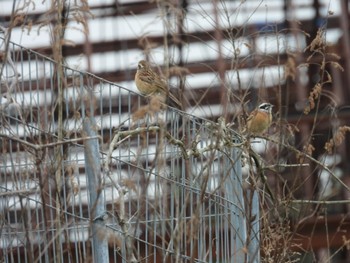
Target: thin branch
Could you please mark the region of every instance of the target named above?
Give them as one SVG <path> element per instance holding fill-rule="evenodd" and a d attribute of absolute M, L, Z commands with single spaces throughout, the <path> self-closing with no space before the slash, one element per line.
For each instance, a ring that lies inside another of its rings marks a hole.
<path fill-rule="evenodd" d="M 30 143 L 26 141 L 19 138 L 14 137 L 4 134 L 0 133 L 0 137 L 15 141 L 26 146 L 35 150 L 35 151 L 39 151 L 45 148 L 47 148 L 61 145 L 81 141 L 89 140 L 99 138 L 99 139 L 102 137 L 98 136 L 94 136 L 81 138 L 77 138 L 63 141 L 60 141 L 52 143 L 40 145 Z"/>
<path fill-rule="evenodd" d="M 266 166 L 264 166 L 264 169 L 267 169 L 272 170 L 277 167 L 279 168 L 280 167 L 286 168 L 293 167 L 309 167 L 309 164 L 307 163 L 303 164 L 277 164 Z"/>
<path fill-rule="evenodd" d="M 316 200 L 291 200 L 287 202 L 289 202 L 297 204 L 321 204 L 326 205 L 343 204 L 350 204 L 350 200 L 334 200 L 330 201 Z"/>
<path fill-rule="evenodd" d="M 314 158 L 310 155 L 297 149 L 294 147 L 287 144 L 285 144 L 281 142 L 279 142 L 271 138 L 267 137 L 261 137 L 269 141 L 274 143 L 279 144 L 296 153 L 304 156 L 321 167 L 325 170 L 330 173 L 330 175 L 346 189 L 350 192 L 350 188 L 340 179 L 325 165 L 321 163 L 321 162 Z"/>

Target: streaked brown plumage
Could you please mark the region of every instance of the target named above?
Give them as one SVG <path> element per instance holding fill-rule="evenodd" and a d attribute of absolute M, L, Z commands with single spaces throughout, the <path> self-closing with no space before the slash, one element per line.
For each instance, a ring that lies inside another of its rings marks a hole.
<path fill-rule="evenodd" d="M 178 105 L 181 106 L 181 104 L 179 101 L 173 94 L 169 93 L 168 87 L 166 82 L 157 74 L 153 71 L 148 62 L 144 60 L 140 60 L 138 64 L 138 68 L 136 73 L 135 76 L 135 82 L 138 89 L 142 95 L 147 96 L 158 94 L 165 95 L 163 96 L 168 97 Z"/>

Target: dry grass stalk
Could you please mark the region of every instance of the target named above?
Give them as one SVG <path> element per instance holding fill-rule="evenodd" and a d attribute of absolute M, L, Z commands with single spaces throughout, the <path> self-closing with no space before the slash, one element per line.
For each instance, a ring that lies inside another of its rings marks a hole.
<path fill-rule="evenodd" d="M 165 75 L 167 75 L 167 77 L 173 76 L 184 77 L 187 75 L 191 74 L 191 73 L 188 68 L 184 67 L 176 66 L 172 66 L 174 67 L 170 67 L 168 72 L 166 73 L 169 73 Z"/>
<path fill-rule="evenodd" d="M 148 116 L 147 115 L 151 118 L 152 118 L 156 115 L 155 114 L 165 109 L 166 105 L 165 106 L 166 97 L 162 95 L 158 94 L 159 95 L 154 95 L 150 96 L 150 99 L 148 104 L 137 109 L 132 115 L 132 121 L 135 122 L 139 120 L 144 119 Z"/>
<path fill-rule="evenodd" d="M 316 37 L 315 37 L 307 48 L 311 49 L 309 50 L 312 51 L 318 51 L 319 49 L 323 49 L 325 47 L 325 43 L 324 32 L 323 28 L 319 28 L 317 32 Z"/>
<path fill-rule="evenodd" d="M 294 82 L 296 76 L 297 68 L 296 63 L 294 57 L 290 56 L 289 55 L 286 63 L 285 66 L 285 78 L 287 79 L 289 76 Z"/>
<path fill-rule="evenodd" d="M 333 151 L 335 147 L 337 147 L 342 144 L 345 139 L 346 133 L 349 132 L 350 132 L 350 126 L 342 126 L 337 130 L 332 139 L 331 139 L 325 144 L 324 148 L 327 152 L 331 154 Z"/>
<path fill-rule="evenodd" d="M 314 87 L 312 91 L 310 93 L 308 99 L 309 105 L 305 107 L 304 112 L 305 115 L 309 114 L 310 111 L 315 108 L 316 105 L 315 100 L 317 100 L 320 96 L 322 92 L 322 87 L 320 83 L 317 83 Z"/>

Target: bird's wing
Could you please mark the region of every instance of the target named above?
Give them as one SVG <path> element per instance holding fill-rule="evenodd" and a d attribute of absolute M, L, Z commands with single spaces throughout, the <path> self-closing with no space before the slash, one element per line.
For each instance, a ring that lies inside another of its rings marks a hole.
<path fill-rule="evenodd" d="M 167 83 L 161 79 L 157 77 L 154 80 L 154 85 L 158 87 L 159 89 L 165 91 L 168 95 L 169 90 L 168 89 Z"/>
<path fill-rule="evenodd" d="M 151 84 L 153 84 L 155 80 L 155 76 L 152 74 L 139 74 L 139 77 L 141 81 Z"/>
<path fill-rule="evenodd" d="M 162 90 L 168 93 L 168 90 L 166 82 L 153 72 L 147 72 L 147 74 L 139 74 L 139 77 L 141 81 L 148 83 L 156 87 L 157 87 L 158 90 Z"/>

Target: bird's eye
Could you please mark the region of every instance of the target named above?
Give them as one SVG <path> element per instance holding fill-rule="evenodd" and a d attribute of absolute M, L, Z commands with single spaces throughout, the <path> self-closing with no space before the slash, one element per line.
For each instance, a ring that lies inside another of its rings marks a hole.
<path fill-rule="evenodd" d="M 143 67 L 143 65 L 142 64 L 138 64 L 138 69 L 142 69 Z"/>

